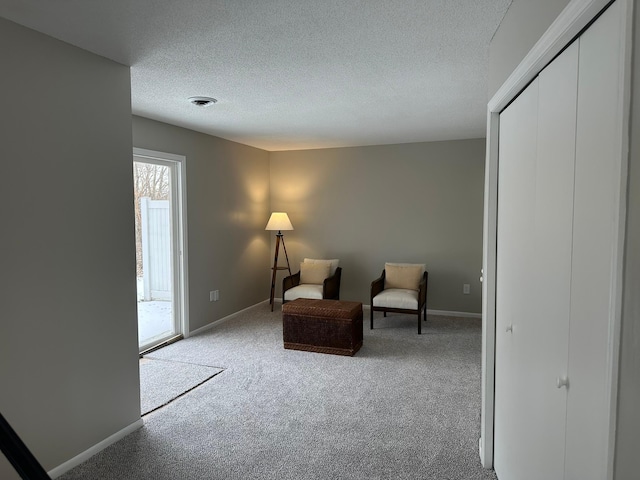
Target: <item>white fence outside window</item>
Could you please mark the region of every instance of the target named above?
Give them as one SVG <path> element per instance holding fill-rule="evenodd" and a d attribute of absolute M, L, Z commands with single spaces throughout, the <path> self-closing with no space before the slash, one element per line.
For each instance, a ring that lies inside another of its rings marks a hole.
<path fill-rule="evenodd" d="M 148 197 L 140 198 L 141 216 L 142 261 L 143 269 L 143 301 L 162 300 L 172 300 L 171 246 L 170 219 L 170 206 L 168 200 L 152 200 Z"/>

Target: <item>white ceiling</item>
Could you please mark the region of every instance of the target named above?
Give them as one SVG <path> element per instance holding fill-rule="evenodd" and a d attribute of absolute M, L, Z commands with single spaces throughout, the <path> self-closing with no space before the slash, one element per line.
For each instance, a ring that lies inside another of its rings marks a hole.
<path fill-rule="evenodd" d="M 0 0 L 0 16 L 132 67 L 132 113 L 269 150 L 283 150 L 401 143 L 484 137 L 485 133 L 489 43 L 512 0 Z M 191 96 L 211 96 L 219 100 L 216 106 L 197 108 L 186 100 Z"/>

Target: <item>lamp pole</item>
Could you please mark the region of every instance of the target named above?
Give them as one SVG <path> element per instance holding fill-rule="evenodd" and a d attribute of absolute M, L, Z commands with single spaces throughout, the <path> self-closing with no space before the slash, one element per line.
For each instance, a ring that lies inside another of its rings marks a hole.
<path fill-rule="evenodd" d="M 288 270 L 291 276 L 291 271 L 283 235 L 281 230 L 293 230 L 293 226 L 286 213 L 284 212 L 272 212 L 268 222 L 265 228 L 265 230 L 277 231 L 276 238 L 277 238 L 275 251 L 274 262 L 272 269 L 272 276 L 270 298 L 271 311 L 273 311 L 274 303 L 275 287 L 276 275 L 278 270 Z M 281 241 L 285 254 L 287 263 L 287 267 L 278 267 L 278 258 L 280 245 Z"/>
<path fill-rule="evenodd" d="M 271 311 L 273 311 L 274 305 L 275 285 L 276 279 L 276 275 L 278 270 L 288 270 L 290 276 L 291 274 L 290 266 L 283 235 L 280 229 L 276 235 L 276 246 L 275 250 L 274 263 L 272 269 L 272 277 L 270 295 L 270 299 Z M 278 267 L 278 259 L 280 243 L 282 243 L 287 263 L 287 267 Z"/>

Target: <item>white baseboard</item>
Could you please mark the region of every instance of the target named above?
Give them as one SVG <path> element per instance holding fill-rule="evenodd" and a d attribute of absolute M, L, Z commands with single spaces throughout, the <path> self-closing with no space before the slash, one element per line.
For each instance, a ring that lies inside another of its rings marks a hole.
<path fill-rule="evenodd" d="M 427 315 L 431 314 L 439 316 L 457 317 L 468 318 L 482 318 L 482 314 L 480 313 L 463 312 L 455 311 L 437 310 L 427 309 Z"/>
<path fill-rule="evenodd" d="M 48 472 L 48 475 L 53 479 L 57 478 L 90 458 L 114 443 L 143 426 L 143 420 L 141 417 L 140 419 L 112 435 L 90 448 Z"/>
<path fill-rule="evenodd" d="M 482 314 L 480 313 L 465 312 L 455 311 L 439 310 L 427 309 L 427 315 L 431 315 L 431 314 L 439 316 L 455 317 L 470 318 L 482 318 Z M 370 310 L 370 304 L 363 304 L 363 309 Z M 282 303 L 282 298 L 274 298 L 274 302 Z"/>
<path fill-rule="evenodd" d="M 227 316 L 221 318 L 212 322 L 189 333 L 189 337 L 203 332 L 209 330 L 215 326 L 225 322 L 245 312 L 265 303 L 270 301 L 267 299 L 251 306 L 245 308 L 241 310 Z"/>
<path fill-rule="evenodd" d="M 189 333 L 189 336 L 195 335 L 211 329 L 215 326 L 230 320 L 247 311 L 269 302 L 269 298 L 253 305 L 245 308 L 244 309 L 229 315 L 212 322 Z M 427 315 L 433 315 L 453 317 L 472 318 L 482 318 L 482 313 L 461 312 L 457 311 L 437 310 L 427 309 Z M 282 303 L 282 298 L 274 298 L 274 303 Z M 363 309 L 369 310 L 371 305 L 363 304 Z"/>
<path fill-rule="evenodd" d="M 482 314 L 480 313 L 463 312 L 455 311 L 439 310 L 427 309 L 427 315 L 432 315 L 452 317 L 473 318 L 482 318 Z M 363 304 L 363 309 L 370 310 L 370 305 L 366 304 Z"/>

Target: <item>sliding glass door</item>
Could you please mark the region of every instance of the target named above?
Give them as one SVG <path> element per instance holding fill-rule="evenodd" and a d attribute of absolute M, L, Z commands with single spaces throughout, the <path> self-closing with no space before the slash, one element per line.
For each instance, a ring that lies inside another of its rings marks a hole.
<path fill-rule="evenodd" d="M 138 339 L 140 351 L 147 350 L 175 338 L 179 338 L 184 332 L 184 307 L 185 303 L 183 247 L 183 218 L 181 178 L 182 167 L 178 160 L 163 158 L 166 154 L 135 149 L 133 164 L 135 215 L 138 328 Z"/>

